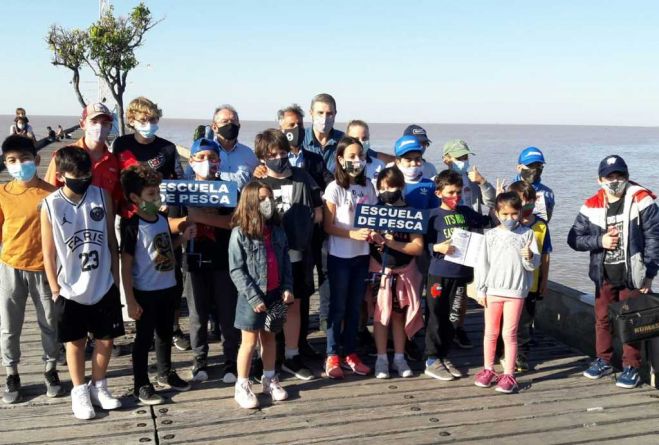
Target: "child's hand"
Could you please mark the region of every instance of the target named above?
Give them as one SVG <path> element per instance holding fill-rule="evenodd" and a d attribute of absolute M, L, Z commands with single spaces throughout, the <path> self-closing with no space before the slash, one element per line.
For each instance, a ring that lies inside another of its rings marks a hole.
<path fill-rule="evenodd" d="M 475 166 L 473 166 L 468 173 L 468 177 L 470 181 L 480 185 L 486 182 L 485 178 L 483 177 Z"/>
<path fill-rule="evenodd" d="M 382 245 L 385 243 L 385 239 L 382 235 L 377 232 L 372 232 L 370 237 L 370 241 L 373 242 L 373 243 L 381 246 Z"/>
<path fill-rule="evenodd" d="M 267 308 L 265 304 L 264 303 L 260 303 L 252 310 L 257 313 L 261 313 L 266 312 Z"/>
<path fill-rule="evenodd" d="M 268 177 L 267 176 L 267 167 L 263 164 L 259 164 L 255 169 L 253 173 L 254 177 L 259 179 Z"/>
<path fill-rule="evenodd" d="M 285 304 L 292 304 L 294 301 L 294 297 L 292 293 L 290 291 L 286 290 L 287 291 L 284 291 L 282 295 L 282 299 Z"/>
<path fill-rule="evenodd" d="M 477 297 L 476 301 L 477 299 L 478 304 L 486 308 L 487 306 L 487 297 L 485 296 L 481 296 L 483 297 Z"/>
<path fill-rule="evenodd" d="M 440 253 L 446 255 L 452 255 L 455 251 L 455 247 L 451 245 L 451 241 L 452 240 L 448 239 L 441 243 L 435 244 L 434 243 L 433 250 L 435 252 Z"/>
<path fill-rule="evenodd" d="M 139 304 L 135 301 L 131 301 L 133 302 L 127 302 L 127 306 L 128 314 L 131 319 L 136 320 L 136 321 L 140 319 L 143 312 L 143 310 Z"/>
<path fill-rule="evenodd" d="M 371 231 L 372 230 L 365 228 L 361 228 L 363 229 L 351 230 L 349 232 L 349 237 L 352 239 L 360 241 L 367 241 L 370 235 Z"/>
<path fill-rule="evenodd" d="M 604 249 L 609 250 L 614 250 L 617 248 L 619 240 L 619 232 L 615 227 L 611 227 L 607 232 L 602 238 L 602 245 Z"/>
<path fill-rule="evenodd" d="M 531 242 L 533 241 L 529 241 L 520 251 L 521 256 L 524 260 L 529 261 L 533 258 L 533 253 L 530 248 L 531 246 Z"/>
<path fill-rule="evenodd" d="M 506 186 L 507 186 L 505 177 L 504 179 L 497 178 L 496 181 L 496 195 L 498 195 L 505 192 Z"/>
<path fill-rule="evenodd" d="M 196 224 L 192 223 L 187 225 L 187 226 L 181 235 L 183 241 L 186 242 L 196 237 L 197 232 L 197 228 Z"/>

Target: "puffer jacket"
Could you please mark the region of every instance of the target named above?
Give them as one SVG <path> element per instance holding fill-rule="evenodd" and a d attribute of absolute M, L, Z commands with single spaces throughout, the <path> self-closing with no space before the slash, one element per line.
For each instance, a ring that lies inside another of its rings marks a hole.
<path fill-rule="evenodd" d="M 645 278 L 655 278 L 659 265 L 659 209 L 654 201 L 656 197 L 650 190 L 630 181 L 623 197 L 624 201 L 623 214 L 624 218 L 622 235 L 623 239 L 623 245 L 626 249 L 626 286 L 632 289 L 640 289 Z M 589 277 L 598 287 L 602 285 L 604 277 L 604 255 L 605 251 L 602 245 L 602 236 L 607 232 L 606 223 L 607 202 L 604 190 L 600 189 L 595 195 L 585 201 L 568 235 L 568 243 L 571 248 L 578 251 L 590 251 Z"/>

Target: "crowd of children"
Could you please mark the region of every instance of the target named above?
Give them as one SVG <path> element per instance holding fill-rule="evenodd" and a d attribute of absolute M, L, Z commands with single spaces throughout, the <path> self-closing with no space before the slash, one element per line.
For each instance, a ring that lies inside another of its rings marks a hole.
<path fill-rule="evenodd" d="M 20 337 L 28 294 L 35 304 L 44 352 L 44 378 L 49 398 L 63 394 L 56 366 L 61 344 L 65 344 L 73 413 L 79 420 L 95 417 L 95 408 L 116 409 L 122 404 L 108 389 L 106 374 L 114 339 L 125 334 L 120 293 L 137 328 L 132 351 L 134 396 L 146 405 L 164 403 L 149 379 L 146 357 L 153 344 L 157 360 L 157 384 L 182 392 L 192 387 L 172 367 L 171 348 L 182 336 L 178 322 L 184 276 L 190 281 L 189 307 L 193 382 L 208 380 L 208 320 L 216 321 L 224 341 L 224 383 L 235 384 L 235 401 L 245 409 L 259 406 L 250 378 L 254 370 L 264 393 L 279 402 L 289 396 L 277 377 L 278 368 L 304 381 L 315 377 L 306 359 L 316 354 L 308 345 L 309 299 L 314 291 L 313 267 L 318 264 L 318 232 L 324 233 L 328 297 L 325 375 L 332 379 L 344 378 L 344 370 L 385 380 L 393 369 L 401 378 L 413 377 L 406 346 L 425 329 L 425 376 L 446 381 L 467 377 L 449 358 L 451 346 L 472 347 L 463 326 L 468 294 L 484 307 L 483 369 L 475 375 L 475 384 L 509 394 L 517 389 L 516 372 L 527 370 L 536 303 L 546 294 L 551 240 L 548 223 L 554 207 L 554 193 L 540 180 L 545 161 L 542 151 L 530 146 L 519 154 L 516 182 L 497 191 L 470 162 L 471 149 L 462 139 L 447 142 L 442 157 L 447 168 L 437 173 L 423 157 L 430 142 L 423 128 L 412 125 L 395 144 L 393 158 L 371 150 L 368 124 L 354 120 L 336 142 L 321 171 L 306 169 L 305 157 L 323 164 L 321 157 L 301 147 L 304 131 L 300 107 L 290 107 L 280 112 L 280 129 L 267 129 L 257 135 L 254 152 L 237 142 L 239 119 L 232 106 L 219 107 L 206 135 L 192 142 L 188 171 L 182 169 L 174 144 L 156 135 L 161 112 L 148 98 L 138 98 L 129 105 L 126 118 L 134 133 L 116 139 L 111 152 L 106 144 L 111 114 L 102 103 L 85 107 L 80 125 L 86 135 L 74 144 L 55 151 L 45 182 L 36 173 L 40 160 L 32 139 L 15 133 L 2 143 L 4 162 L 13 180 L 0 186 L 0 309 L 2 361 L 8 375 L 2 401 L 12 404 L 20 400 Z M 612 351 L 605 304 L 649 291 L 659 263 L 659 216 L 652 192 L 630 181 L 627 166 L 619 156 L 610 156 L 600 164 L 599 180 L 603 190 L 585 203 L 570 233 L 569 245 L 592 253 L 591 276 L 598 286 L 597 358 L 584 375 L 594 379 L 611 372 Z M 240 190 L 236 208 L 164 206 L 159 186 L 163 178 L 202 181 L 221 179 L 237 182 Z M 428 212 L 426 233 L 389 232 L 356 227 L 354 219 L 358 204 L 413 208 Z M 485 234 L 475 268 L 448 259 L 457 251 L 451 241 L 457 230 Z M 626 345 L 620 387 L 637 386 L 640 355 L 635 345 Z M 376 355 L 374 371 L 359 356 L 358 336 L 371 315 Z M 333 135 L 332 101 L 321 123 L 314 118 L 314 131 Z M 85 346 L 92 340 L 91 379 L 86 381 Z M 246 158 L 245 165 L 222 165 L 232 155 Z M 394 361 L 388 361 L 388 341 L 391 332 Z M 495 372 L 497 355 L 503 367 L 502 375 Z"/>

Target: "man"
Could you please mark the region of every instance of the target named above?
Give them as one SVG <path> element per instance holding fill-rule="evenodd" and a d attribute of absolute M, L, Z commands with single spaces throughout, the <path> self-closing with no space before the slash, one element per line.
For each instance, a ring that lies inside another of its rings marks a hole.
<path fill-rule="evenodd" d="M 428 137 L 425 129 L 418 125 L 412 124 L 407 127 L 403 132 L 403 136 L 414 136 L 418 139 L 420 143 L 423 148 L 424 152 L 430 147 L 431 141 Z M 437 175 L 437 171 L 435 166 L 430 162 L 424 159 L 423 160 L 423 177 L 428 179 L 432 179 Z"/>

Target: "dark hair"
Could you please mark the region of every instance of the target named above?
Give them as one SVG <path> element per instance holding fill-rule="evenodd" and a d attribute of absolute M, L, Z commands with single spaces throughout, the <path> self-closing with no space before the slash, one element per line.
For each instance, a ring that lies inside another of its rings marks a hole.
<path fill-rule="evenodd" d="M 498 212 L 502 206 L 506 205 L 511 207 L 519 211 L 522 209 L 522 202 L 519 196 L 516 192 L 509 191 L 499 194 L 496 198 L 496 203 L 495 207 Z"/>
<path fill-rule="evenodd" d="M 239 227 L 246 236 L 255 239 L 262 239 L 264 228 L 266 221 L 259 209 L 260 200 L 258 191 L 262 188 L 268 189 L 273 196 L 272 188 L 267 184 L 258 180 L 253 180 L 245 185 L 241 191 L 239 201 L 231 221 L 233 227 Z M 280 225 L 280 220 L 278 212 L 275 208 L 270 221 L 276 225 Z"/>
<path fill-rule="evenodd" d="M 283 120 L 286 113 L 292 113 L 296 114 L 299 118 L 301 121 L 304 117 L 304 113 L 302 109 L 299 105 L 294 103 L 294 104 L 288 106 L 277 111 L 277 121 L 279 122 Z"/>
<path fill-rule="evenodd" d="M 335 156 L 335 179 L 337 184 L 344 189 L 348 189 L 350 185 L 350 176 L 345 170 L 338 160 L 339 156 L 343 157 L 346 148 L 351 145 L 356 144 L 360 147 L 363 153 L 363 146 L 360 141 L 356 138 L 344 136 L 337 145 Z M 365 168 L 359 175 L 354 178 L 355 183 L 362 186 L 366 185 Z"/>
<path fill-rule="evenodd" d="M 286 152 L 290 152 L 290 145 L 285 135 L 278 129 L 271 128 L 265 130 L 257 135 L 255 139 L 255 147 L 254 151 L 258 159 L 263 160 L 268 158 L 272 150 L 285 150 Z"/>
<path fill-rule="evenodd" d="M 331 106 L 335 112 L 336 110 L 336 102 L 334 98 L 329 94 L 325 93 L 320 93 L 322 94 L 318 94 L 312 99 L 310 108 L 313 109 L 314 104 L 317 102 L 324 103 Z"/>
<path fill-rule="evenodd" d="M 161 183 L 162 175 L 155 170 L 145 165 L 134 165 L 122 170 L 120 177 L 120 181 L 124 195 L 128 201 L 131 201 L 130 194 L 133 193 L 139 196 L 145 187 L 157 186 Z"/>
<path fill-rule="evenodd" d="M 36 157 L 36 149 L 34 143 L 32 139 L 25 136 L 17 135 L 13 135 L 6 137 L 2 144 L 2 152 L 5 156 L 7 152 L 14 152 L 29 153 Z"/>
<path fill-rule="evenodd" d="M 73 146 L 67 146 L 59 149 L 55 154 L 54 158 L 57 172 L 62 174 L 69 173 L 74 175 L 77 177 L 82 177 L 91 173 L 92 165 L 91 160 L 87 151 L 79 147 Z"/>
<path fill-rule="evenodd" d="M 462 175 L 455 171 L 448 169 L 446 169 L 437 174 L 434 179 L 435 185 L 435 191 L 441 191 L 445 187 L 451 185 L 457 186 L 462 188 L 464 184 L 463 182 Z"/>
<path fill-rule="evenodd" d="M 17 107 L 15 113 L 17 115 L 22 112 L 22 113 L 26 114 L 26 110 L 25 109 L 21 107 Z"/>
<path fill-rule="evenodd" d="M 383 183 L 386 183 L 390 187 L 394 187 L 404 189 L 405 185 L 405 179 L 402 173 L 398 168 L 394 167 L 385 168 L 379 172 L 376 183 L 377 189 L 380 190 Z"/>
<path fill-rule="evenodd" d="M 525 181 L 520 180 L 512 183 L 508 188 L 508 192 L 514 192 L 522 196 L 525 201 L 536 201 L 536 192 L 532 185 Z"/>

